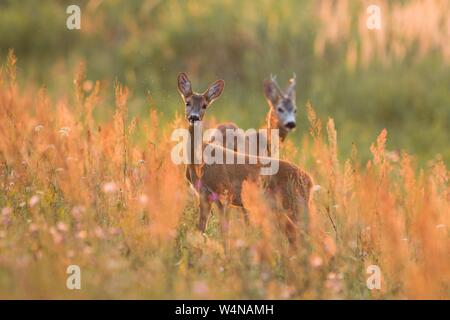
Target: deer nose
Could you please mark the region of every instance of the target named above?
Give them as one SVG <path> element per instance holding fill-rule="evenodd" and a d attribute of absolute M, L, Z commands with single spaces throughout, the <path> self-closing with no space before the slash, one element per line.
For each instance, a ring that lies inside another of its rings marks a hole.
<path fill-rule="evenodd" d="M 200 120 L 198 115 L 189 115 L 188 120 L 191 122 L 199 121 Z"/>
<path fill-rule="evenodd" d="M 296 123 L 292 121 L 287 123 L 286 122 L 285 126 L 290 129 L 294 129 L 296 127 Z"/>

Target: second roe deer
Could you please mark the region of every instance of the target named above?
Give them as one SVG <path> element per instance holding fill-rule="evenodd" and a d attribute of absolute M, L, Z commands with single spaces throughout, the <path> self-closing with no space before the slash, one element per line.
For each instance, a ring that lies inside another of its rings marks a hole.
<path fill-rule="evenodd" d="M 243 182 L 247 180 L 259 182 L 271 200 L 280 202 L 279 212 L 283 218 L 283 224 L 290 242 L 295 243 L 297 224 L 300 212 L 307 214 L 308 210 L 312 185 L 312 179 L 308 174 L 290 162 L 238 153 L 233 150 L 225 148 L 220 145 L 202 142 L 201 148 L 203 151 L 207 147 L 213 148 L 215 152 L 223 152 L 223 158 L 230 156 L 235 159 L 239 156 L 245 157 L 245 164 L 231 163 L 209 163 L 203 162 L 197 165 L 194 157 L 196 144 L 194 140 L 195 126 L 200 125 L 206 110 L 211 103 L 219 97 L 224 87 L 224 80 L 217 80 L 202 94 L 193 92 L 190 80 L 185 73 L 180 73 L 178 77 L 178 90 L 185 104 L 185 117 L 188 122 L 190 135 L 187 147 L 190 153 L 186 170 L 186 177 L 198 194 L 200 211 L 198 227 L 200 231 L 204 231 L 210 214 L 212 203 L 216 204 L 219 210 L 221 232 L 225 239 L 228 223 L 227 204 L 243 207 L 241 195 Z M 262 176 L 260 171 L 267 159 L 279 162 L 278 171 L 272 175 Z"/>
<path fill-rule="evenodd" d="M 269 108 L 266 118 L 266 126 L 260 129 L 267 129 L 260 132 L 252 132 L 242 137 L 243 133 L 235 123 L 230 122 L 217 125 L 216 129 L 220 131 L 223 138 L 222 141 L 211 140 L 211 142 L 218 143 L 230 149 L 238 151 L 238 139 L 245 139 L 246 148 L 245 152 L 255 155 L 265 155 L 272 156 L 272 137 L 271 133 L 272 129 L 278 129 L 278 136 L 282 143 L 287 136 L 296 126 L 296 115 L 297 109 L 295 101 L 296 96 L 295 92 L 296 80 L 295 72 L 291 78 L 285 91 L 281 90 L 276 81 L 276 77 L 271 75 L 270 80 L 264 80 L 264 92 Z M 254 149 L 249 148 L 251 138 L 258 147 Z M 226 130 L 233 130 L 235 135 L 227 137 Z M 266 146 L 267 150 L 258 150 L 259 146 Z"/>

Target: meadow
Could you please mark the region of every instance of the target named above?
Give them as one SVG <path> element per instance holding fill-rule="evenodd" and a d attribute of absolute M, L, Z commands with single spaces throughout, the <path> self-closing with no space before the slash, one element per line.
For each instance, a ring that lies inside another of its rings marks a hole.
<path fill-rule="evenodd" d="M 65 29 L 67 1 L 3 1 L 0 5 L 0 51 L 2 59 L 0 77 L 0 298 L 177 299 L 181 298 L 318 299 L 450 299 L 450 198 L 449 169 L 450 96 L 449 5 L 447 1 L 379 1 L 384 13 L 382 30 L 371 32 L 365 28 L 365 1 L 266 1 L 254 2 L 225 0 L 209 2 L 157 1 L 81 1 L 82 27 L 78 31 Z M 184 166 L 175 165 L 170 157 L 172 130 L 186 126 L 183 103 L 176 90 L 176 75 L 183 70 L 192 75 L 194 87 L 201 90 L 218 78 L 226 80 L 225 92 L 205 116 L 209 127 L 221 121 L 233 121 L 245 128 L 261 126 L 267 110 L 261 82 L 275 72 L 281 84 L 295 71 L 297 75 L 297 128 L 282 146 L 281 158 L 292 161 L 311 174 L 314 180 L 312 207 L 305 236 L 294 253 L 277 224 L 277 218 L 258 188 L 246 183 L 242 200 L 249 211 L 250 224 L 245 223 L 240 211 L 231 209 L 230 250 L 225 254 L 215 209 L 204 235 L 195 228 L 198 218 L 196 201 L 185 178 Z M 67 290 L 67 266 L 80 265 L 82 277 L 81 290 Z M 370 290 L 366 285 L 368 266 L 378 265 L 382 274 L 381 289 Z"/>

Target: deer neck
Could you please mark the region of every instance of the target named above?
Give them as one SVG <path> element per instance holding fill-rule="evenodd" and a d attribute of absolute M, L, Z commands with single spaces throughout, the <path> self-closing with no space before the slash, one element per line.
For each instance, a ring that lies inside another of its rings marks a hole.
<path fill-rule="evenodd" d="M 194 160 L 195 160 L 195 143 L 194 134 L 195 130 L 194 125 L 189 125 L 189 137 L 188 142 L 187 149 L 189 152 L 189 161 L 187 165 L 187 168 L 193 183 L 195 186 L 200 179 L 201 177 L 200 171 L 201 167 L 201 164 L 196 164 Z M 202 148 L 203 150 L 203 146 L 202 144 Z"/>
<path fill-rule="evenodd" d="M 278 118 L 275 114 L 273 107 L 270 107 L 266 118 L 266 125 L 267 133 L 267 145 L 269 157 L 271 154 L 271 136 L 272 138 L 271 131 L 273 129 L 278 129 L 279 134 L 279 138 L 283 143 L 288 133 L 285 129 L 279 126 L 279 122 Z"/>

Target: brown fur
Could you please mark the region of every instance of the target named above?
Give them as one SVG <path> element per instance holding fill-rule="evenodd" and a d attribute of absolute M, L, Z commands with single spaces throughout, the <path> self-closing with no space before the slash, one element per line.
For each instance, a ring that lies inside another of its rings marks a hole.
<path fill-rule="evenodd" d="M 288 97 L 293 91 L 295 97 L 295 78 L 291 79 L 286 95 L 283 94 L 276 83 L 274 77 L 270 80 L 264 80 L 264 91 L 267 102 L 269 106 L 269 110 L 266 116 L 266 126 L 260 129 L 266 129 L 265 134 L 257 133 L 257 154 L 263 154 L 259 152 L 259 140 L 262 139 L 267 140 L 267 155 L 271 157 L 271 139 L 270 130 L 274 129 L 278 129 L 279 135 L 281 142 L 285 140 L 290 131 L 281 123 L 277 113 L 275 110 L 276 106 L 276 101 L 278 98 L 274 99 L 270 97 L 279 94 Z M 234 122 L 228 122 L 226 123 L 222 123 L 216 126 L 216 129 L 219 130 L 224 138 L 224 141 L 220 144 L 226 147 L 237 151 L 237 138 L 232 141 L 226 141 L 226 129 L 240 129 Z M 246 137 L 246 153 L 249 149 L 248 146 L 249 141 L 248 137 Z"/>
<path fill-rule="evenodd" d="M 191 160 L 186 169 L 186 176 L 188 180 L 194 187 L 199 197 L 200 214 L 198 227 L 201 231 L 205 230 L 212 203 L 216 203 L 220 212 L 221 228 L 225 237 L 228 221 L 226 204 L 243 207 L 241 195 L 243 182 L 249 180 L 258 182 L 263 188 L 275 205 L 281 204 L 276 208 L 286 212 L 287 218 L 284 224 L 290 241 L 294 243 L 299 211 L 307 212 L 309 205 L 312 184 L 312 180 L 308 174 L 290 162 L 279 160 L 279 172 L 270 176 L 260 176 L 260 170 L 263 166 L 262 162 L 263 158 L 244 154 L 246 164 L 195 164 Z M 189 81 L 185 74 L 180 74 L 178 78 L 178 87 L 184 101 L 194 102 L 198 104 L 210 103 L 221 94 L 221 90 L 212 100 L 205 96 L 210 89 L 203 94 L 193 93 L 190 89 L 190 81 L 187 91 L 185 81 Z M 237 157 L 238 153 L 214 143 L 215 152 L 223 152 L 226 160 L 226 153 L 232 153 L 233 157 Z M 191 123 L 189 129 L 192 139 L 195 126 Z M 190 106 L 189 110 L 199 110 L 198 105 Z M 250 158 L 256 159 L 256 164 L 250 164 Z M 186 118 L 190 119 L 191 114 L 186 111 Z M 190 143 L 192 152 L 194 143 Z M 203 150 L 209 144 L 203 144 Z M 199 120 L 203 119 L 203 111 Z"/>

